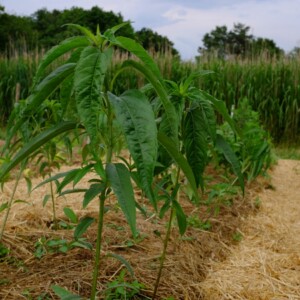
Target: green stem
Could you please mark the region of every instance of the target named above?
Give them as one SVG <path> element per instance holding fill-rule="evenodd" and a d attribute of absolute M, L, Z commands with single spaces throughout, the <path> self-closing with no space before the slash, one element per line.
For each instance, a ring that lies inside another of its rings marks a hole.
<path fill-rule="evenodd" d="M 104 204 L 106 197 L 105 193 L 107 189 L 105 189 L 101 194 L 99 198 L 100 199 L 99 216 L 98 224 L 97 239 L 96 246 L 95 261 L 93 274 L 92 285 L 91 296 L 91 300 L 95 300 L 97 288 L 97 282 L 99 273 L 100 259 L 102 240 L 102 236 L 104 216 Z"/>
<path fill-rule="evenodd" d="M 169 219 L 168 224 L 166 235 L 164 241 L 163 250 L 162 255 L 160 259 L 160 264 L 158 274 L 156 280 L 153 294 L 152 299 L 153 300 L 157 297 L 156 296 L 160 280 L 162 273 L 164 263 L 166 256 L 166 252 L 170 236 L 171 232 L 172 223 L 173 217 L 173 208 L 172 206 Z"/>
<path fill-rule="evenodd" d="M 109 101 L 107 101 L 107 112 L 108 110 L 107 119 L 108 134 L 107 147 L 106 162 L 109 163 L 111 162 L 112 158 L 114 144 L 113 129 L 113 117 L 111 107 Z"/>
<path fill-rule="evenodd" d="M 51 180 L 50 185 L 50 191 L 52 203 L 53 217 L 53 222 L 54 226 L 53 227 L 55 230 L 58 229 L 57 226 L 56 211 L 55 204 L 54 191 L 53 187 L 53 183 Z M 49 177 L 51 177 L 51 171 L 49 174 Z"/>
<path fill-rule="evenodd" d="M 24 166 L 22 165 L 17 176 L 13 190 L 9 200 L 8 205 L 5 216 L 3 222 L 0 234 L 0 240 L 1 242 L 4 232 L 4 231 L 7 221 L 12 205 L 13 200 L 17 189 L 18 184 L 21 178 L 22 173 L 24 169 Z"/>

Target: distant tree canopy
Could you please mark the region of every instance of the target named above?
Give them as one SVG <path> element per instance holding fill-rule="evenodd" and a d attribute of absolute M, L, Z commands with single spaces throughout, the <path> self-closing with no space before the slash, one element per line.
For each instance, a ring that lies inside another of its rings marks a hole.
<path fill-rule="evenodd" d="M 107 12 L 96 6 L 92 7 L 89 11 L 78 7 L 74 7 L 61 11 L 57 10 L 49 11 L 45 8 L 38 10 L 29 17 L 22 17 L 5 13 L 5 8 L 0 5 L 0 52 L 9 50 L 10 44 L 17 47 L 20 40 L 26 42 L 26 47 L 30 49 L 37 47 L 42 48 L 48 48 L 58 43 L 69 36 L 80 33 L 71 28 L 62 26 L 69 23 L 79 24 L 89 28 L 92 32 L 96 31 L 97 25 L 99 25 L 101 32 L 116 25 L 124 22 L 123 16 L 120 13 L 116 14 L 111 11 Z M 150 29 L 143 28 L 142 30 L 135 32 L 131 24 L 129 24 L 120 29 L 116 34 L 136 39 L 147 49 L 157 52 L 171 50 L 173 54 L 178 54 L 178 51 L 173 47 L 173 43 L 166 37 L 160 35 Z"/>
<path fill-rule="evenodd" d="M 229 32 L 227 26 L 216 26 L 216 28 L 209 33 L 206 33 L 202 39 L 204 47 L 199 47 L 198 50 L 199 54 L 215 52 L 219 55 L 218 56 L 223 58 L 228 55 L 243 56 L 243 57 L 251 55 L 256 56 L 266 52 L 271 56 L 278 56 L 282 54 L 283 50 L 276 46 L 275 42 L 272 40 L 264 38 L 256 38 L 250 34 L 249 35 L 250 27 L 245 25 L 241 23 L 238 23 L 233 25 L 235 26 Z"/>
<path fill-rule="evenodd" d="M 148 49 L 156 52 L 160 52 L 164 53 L 169 51 L 174 55 L 179 55 L 178 51 L 174 48 L 174 43 L 170 41 L 167 37 L 159 35 L 158 33 L 148 28 L 142 28 L 142 29 L 136 32 L 136 37 L 138 41 L 142 44 L 145 49 Z"/>

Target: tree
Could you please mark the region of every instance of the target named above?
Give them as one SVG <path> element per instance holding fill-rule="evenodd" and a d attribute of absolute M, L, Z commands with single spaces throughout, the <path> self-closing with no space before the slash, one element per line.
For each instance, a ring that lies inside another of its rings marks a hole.
<path fill-rule="evenodd" d="M 238 24 L 234 24 L 233 30 L 228 33 L 228 42 L 230 46 L 230 54 L 239 55 L 245 55 L 249 47 L 249 46 L 253 40 L 253 35 L 249 34 L 250 28 L 250 27 L 245 25 L 241 23 L 236 23 Z"/>
<path fill-rule="evenodd" d="M 224 24 L 224 26 L 216 26 L 216 29 L 212 30 L 210 33 L 206 33 L 203 38 L 202 40 L 205 48 L 198 47 L 198 51 L 200 53 L 206 51 L 207 51 L 211 52 L 216 51 L 219 57 L 224 57 L 228 47 L 228 36 L 229 34 L 227 30 L 227 28 Z"/>
<path fill-rule="evenodd" d="M 269 57 L 271 58 L 276 57 L 278 57 L 284 54 L 284 51 L 276 45 L 276 44 L 273 40 L 266 38 L 258 38 L 254 40 L 253 40 L 250 47 L 251 54 L 255 57 L 265 54 Z"/>
<path fill-rule="evenodd" d="M 165 53 L 169 51 L 174 55 L 179 55 L 179 52 L 174 48 L 174 44 L 167 37 L 160 35 L 152 30 L 148 28 L 142 28 L 142 29 L 136 32 L 136 36 L 137 40 L 141 43 L 144 48 L 151 51 Z"/>
<path fill-rule="evenodd" d="M 20 49 L 23 45 L 19 44 L 26 41 L 25 47 L 32 47 L 35 45 L 36 37 L 36 32 L 33 30 L 31 18 L 27 17 L 20 17 L 13 15 L 8 14 L 4 12 L 4 7 L 0 14 L 0 52 L 7 51 L 9 53 L 12 47 L 16 50 Z"/>
<path fill-rule="evenodd" d="M 209 33 L 206 33 L 202 39 L 204 47 L 203 48 L 199 47 L 197 51 L 201 54 L 206 53 L 211 53 L 216 52 L 219 58 L 224 58 L 228 55 L 231 55 L 245 57 L 259 56 L 263 53 L 268 53 L 272 58 L 274 55 L 279 56 L 284 52 L 277 46 L 273 40 L 260 37 L 256 38 L 251 34 L 249 33 L 251 28 L 248 26 L 241 23 L 235 23 L 232 30 L 228 31 L 227 26 L 216 26 L 216 28 Z"/>

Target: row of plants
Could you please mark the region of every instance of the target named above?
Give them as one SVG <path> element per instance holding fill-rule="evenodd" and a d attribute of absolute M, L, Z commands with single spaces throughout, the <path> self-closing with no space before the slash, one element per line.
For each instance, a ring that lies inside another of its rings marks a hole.
<path fill-rule="evenodd" d="M 199 88 L 204 89 L 218 99 L 224 100 L 229 111 L 234 105 L 237 109 L 242 98 L 248 98 L 253 109 L 259 113 L 262 124 L 270 133 L 275 143 L 285 143 L 296 144 L 299 139 L 299 110 L 300 86 L 299 57 L 271 59 L 263 55 L 252 59 L 239 59 L 239 58 L 223 60 L 211 57 L 200 57 L 196 63 L 181 61 L 170 53 L 159 54 L 153 52 L 152 56 L 156 62 L 164 78 L 178 82 L 192 72 L 198 69 L 214 70 L 214 75 L 200 79 L 194 84 Z M 9 60 L 6 56 L 0 57 L 0 124 L 5 125 L 15 103 L 20 99 L 26 99 L 30 93 L 30 89 L 37 66 L 43 54 L 38 51 L 28 52 L 16 50 Z M 146 82 L 142 76 L 136 76 L 132 72 L 124 71 L 120 76 L 119 80 L 114 83 L 113 92 L 120 93 L 137 85 L 141 86 Z M 107 81 L 111 82 L 121 64 L 130 57 L 130 53 L 116 50 L 107 72 Z"/>
<path fill-rule="evenodd" d="M 98 201 L 99 206 L 97 219 L 86 217 L 79 220 L 73 210 L 65 208 L 64 212 L 72 224 L 69 229 L 74 230 L 74 240 L 70 242 L 65 240 L 40 240 L 35 244 L 37 258 L 50 250 L 65 252 L 77 247 L 94 250 L 95 261 L 91 282 L 90 300 L 101 296 L 98 279 L 101 268 L 101 252 L 105 219 L 105 204 L 110 196 L 114 194 L 129 226 L 134 241 L 141 236 L 136 224 L 136 214 L 138 210 L 147 217 L 149 212 L 134 195 L 134 189 L 141 190 L 143 198 L 147 200 L 150 211 L 162 219 L 167 216 L 166 233 L 163 241 L 159 267 L 151 298 L 156 299 L 172 228 L 175 220 L 180 234 L 184 234 L 191 220 L 182 207 L 182 194 L 187 193 L 190 202 L 197 207 L 203 203 L 200 190 L 205 191 L 204 170 L 212 160 L 225 166 L 230 183 L 226 189 L 238 184 L 242 194 L 245 189 L 245 179 L 250 181 L 267 170 L 271 163 L 271 154 L 269 137 L 259 124 L 258 115 L 252 111 L 247 100 L 243 102 L 241 109 L 229 114 L 225 104 L 197 86 L 198 81 L 211 76 L 211 72 L 199 69 L 177 80 L 165 79 L 151 56 L 136 41 L 123 37 L 115 37 L 115 32 L 127 23 L 112 28 L 102 33 L 98 29 L 95 35 L 87 29 L 78 25 L 69 24 L 84 35 L 67 39 L 47 52 L 38 66 L 28 98 L 24 101 L 19 101 L 12 112 L 7 124 L 6 141 L 1 153 L 2 165 L 0 171 L 0 180 L 3 184 L 11 172 L 18 166 L 15 177 L 15 184 L 10 198 L 0 206 L 3 219 L 0 236 L 1 241 L 9 214 L 14 204 L 14 195 L 21 177 L 25 176 L 30 190 L 31 184 L 28 166 L 36 164 L 45 179 L 38 185 L 50 185 L 50 194 L 44 197 L 44 203 L 52 200 L 54 230 L 69 226 L 58 222 L 55 209 L 55 194 L 82 193 L 82 207 L 86 208 L 92 201 Z M 82 166 L 63 173 L 53 173 L 54 169 L 58 169 L 63 160 L 58 151 L 58 145 L 71 155 L 74 142 L 82 139 L 87 140 L 82 146 Z M 110 68 L 117 47 L 130 53 L 114 74 L 110 76 Z M 97 222 L 97 237 L 94 246 L 82 236 L 93 222 Z M 63 299 L 81 299 L 81 297 L 55 285 L 52 290 Z M 90 172 L 94 176 L 86 189 L 76 189 L 77 184 Z M 135 78 L 134 87 L 118 88 L 129 72 Z M 220 188 L 210 194 L 209 201 L 213 201 L 225 189 Z M 129 263 L 119 256 L 113 255 L 130 269 Z M 124 147 L 129 151 L 130 158 L 119 152 Z M 217 124 L 218 117 L 225 121 L 221 127 Z M 74 188 L 69 189 L 70 182 Z M 118 160 L 113 159 L 118 155 Z"/>

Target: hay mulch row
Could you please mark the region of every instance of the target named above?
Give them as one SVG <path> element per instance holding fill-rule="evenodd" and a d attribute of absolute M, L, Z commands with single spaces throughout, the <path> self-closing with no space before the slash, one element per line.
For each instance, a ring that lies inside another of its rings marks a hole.
<path fill-rule="evenodd" d="M 299 221 L 300 209 L 299 194 L 293 190 L 297 178 L 299 191 L 299 174 L 295 171 L 290 171 L 291 166 L 289 162 L 280 162 L 274 171 L 272 185 L 264 180 L 255 183 L 248 187 L 245 199 L 236 196 L 231 207 L 223 206 L 219 215 L 211 217 L 212 230 L 208 231 L 197 228 L 190 227 L 182 238 L 174 225 L 172 233 L 168 253 L 158 294 L 160 299 L 172 296 L 177 299 L 299 299 L 300 249 Z M 26 200 L 28 204 L 16 203 L 12 209 L 2 243 L 11 249 L 9 256 L 0 263 L 0 299 L 34 299 L 43 294 L 49 297 L 43 299 L 57 299 L 51 289 L 51 285 L 56 284 L 88 298 L 90 290 L 94 252 L 76 247 L 65 254 L 60 253 L 48 254 L 39 259 L 34 256 L 34 244 L 43 237 L 48 238 L 60 237 L 71 241 L 73 234 L 72 230 L 53 230 L 50 223 L 52 216 L 50 201 L 43 209 L 42 200 L 47 191 L 47 186 L 34 190 L 29 197 L 26 191 L 26 185 L 23 181 L 18 187 L 16 199 Z M 149 299 L 156 278 L 162 246 L 162 239 L 155 233 L 160 232 L 163 238 L 166 230 L 165 221 L 153 216 L 146 219 L 138 213 L 138 228 L 141 234 L 140 240 L 134 243 L 131 238 L 129 229 L 116 203 L 112 197 L 106 204 L 111 209 L 105 214 L 104 241 L 98 290 L 104 291 L 106 284 L 115 279 L 124 267 L 120 262 L 106 255 L 110 253 L 121 255 L 128 260 L 134 269 L 137 280 L 146 285 L 138 299 Z M 59 219 L 66 219 L 62 212 L 64 207 L 71 207 L 80 217 L 87 216 L 97 217 L 98 202 L 94 199 L 86 209 L 82 209 L 82 195 L 73 194 L 68 196 L 57 198 L 57 210 Z M 198 209 L 183 198 L 182 203 L 187 214 L 204 218 L 208 215 L 203 208 Z M 85 235 L 88 241 L 95 245 L 96 237 L 96 224 L 92 224 Z M 12 189 L 13 182 L 8 182 L 5 186 L 0 201 L 6 201 Z M 242 242 L 235 242 L 233 236 L 238 233 L 243 236 Z M 262 209 L 257 210 L 257 199 L 259 195 Z M 290 179 L 292 183 L 288 187 L 288 172 L 295 177 Z M 33 181 L 33 187 L 42 180 L 36 177 Z M 89 178 L 79 185 L 84 186 Z M 269 188 L 274 186 L 275 190 Z"/>
<path fill-rule="evenodd" d="M 229 258 L 223 262 L 213 261 L 206 278 L 200 285 L 205 295 L 204 299 L 230 299 L 273 300 L 289 299 L 293 300 L 300 299 L 300 161 L 280 160 L 272 173 L 272 181 L 269 189 L 264 189 L 258 196 L 262 206 L 258 214 L 249 216 L 241 228 L 244 238 L 238 246 L 231 248 Z"/>

